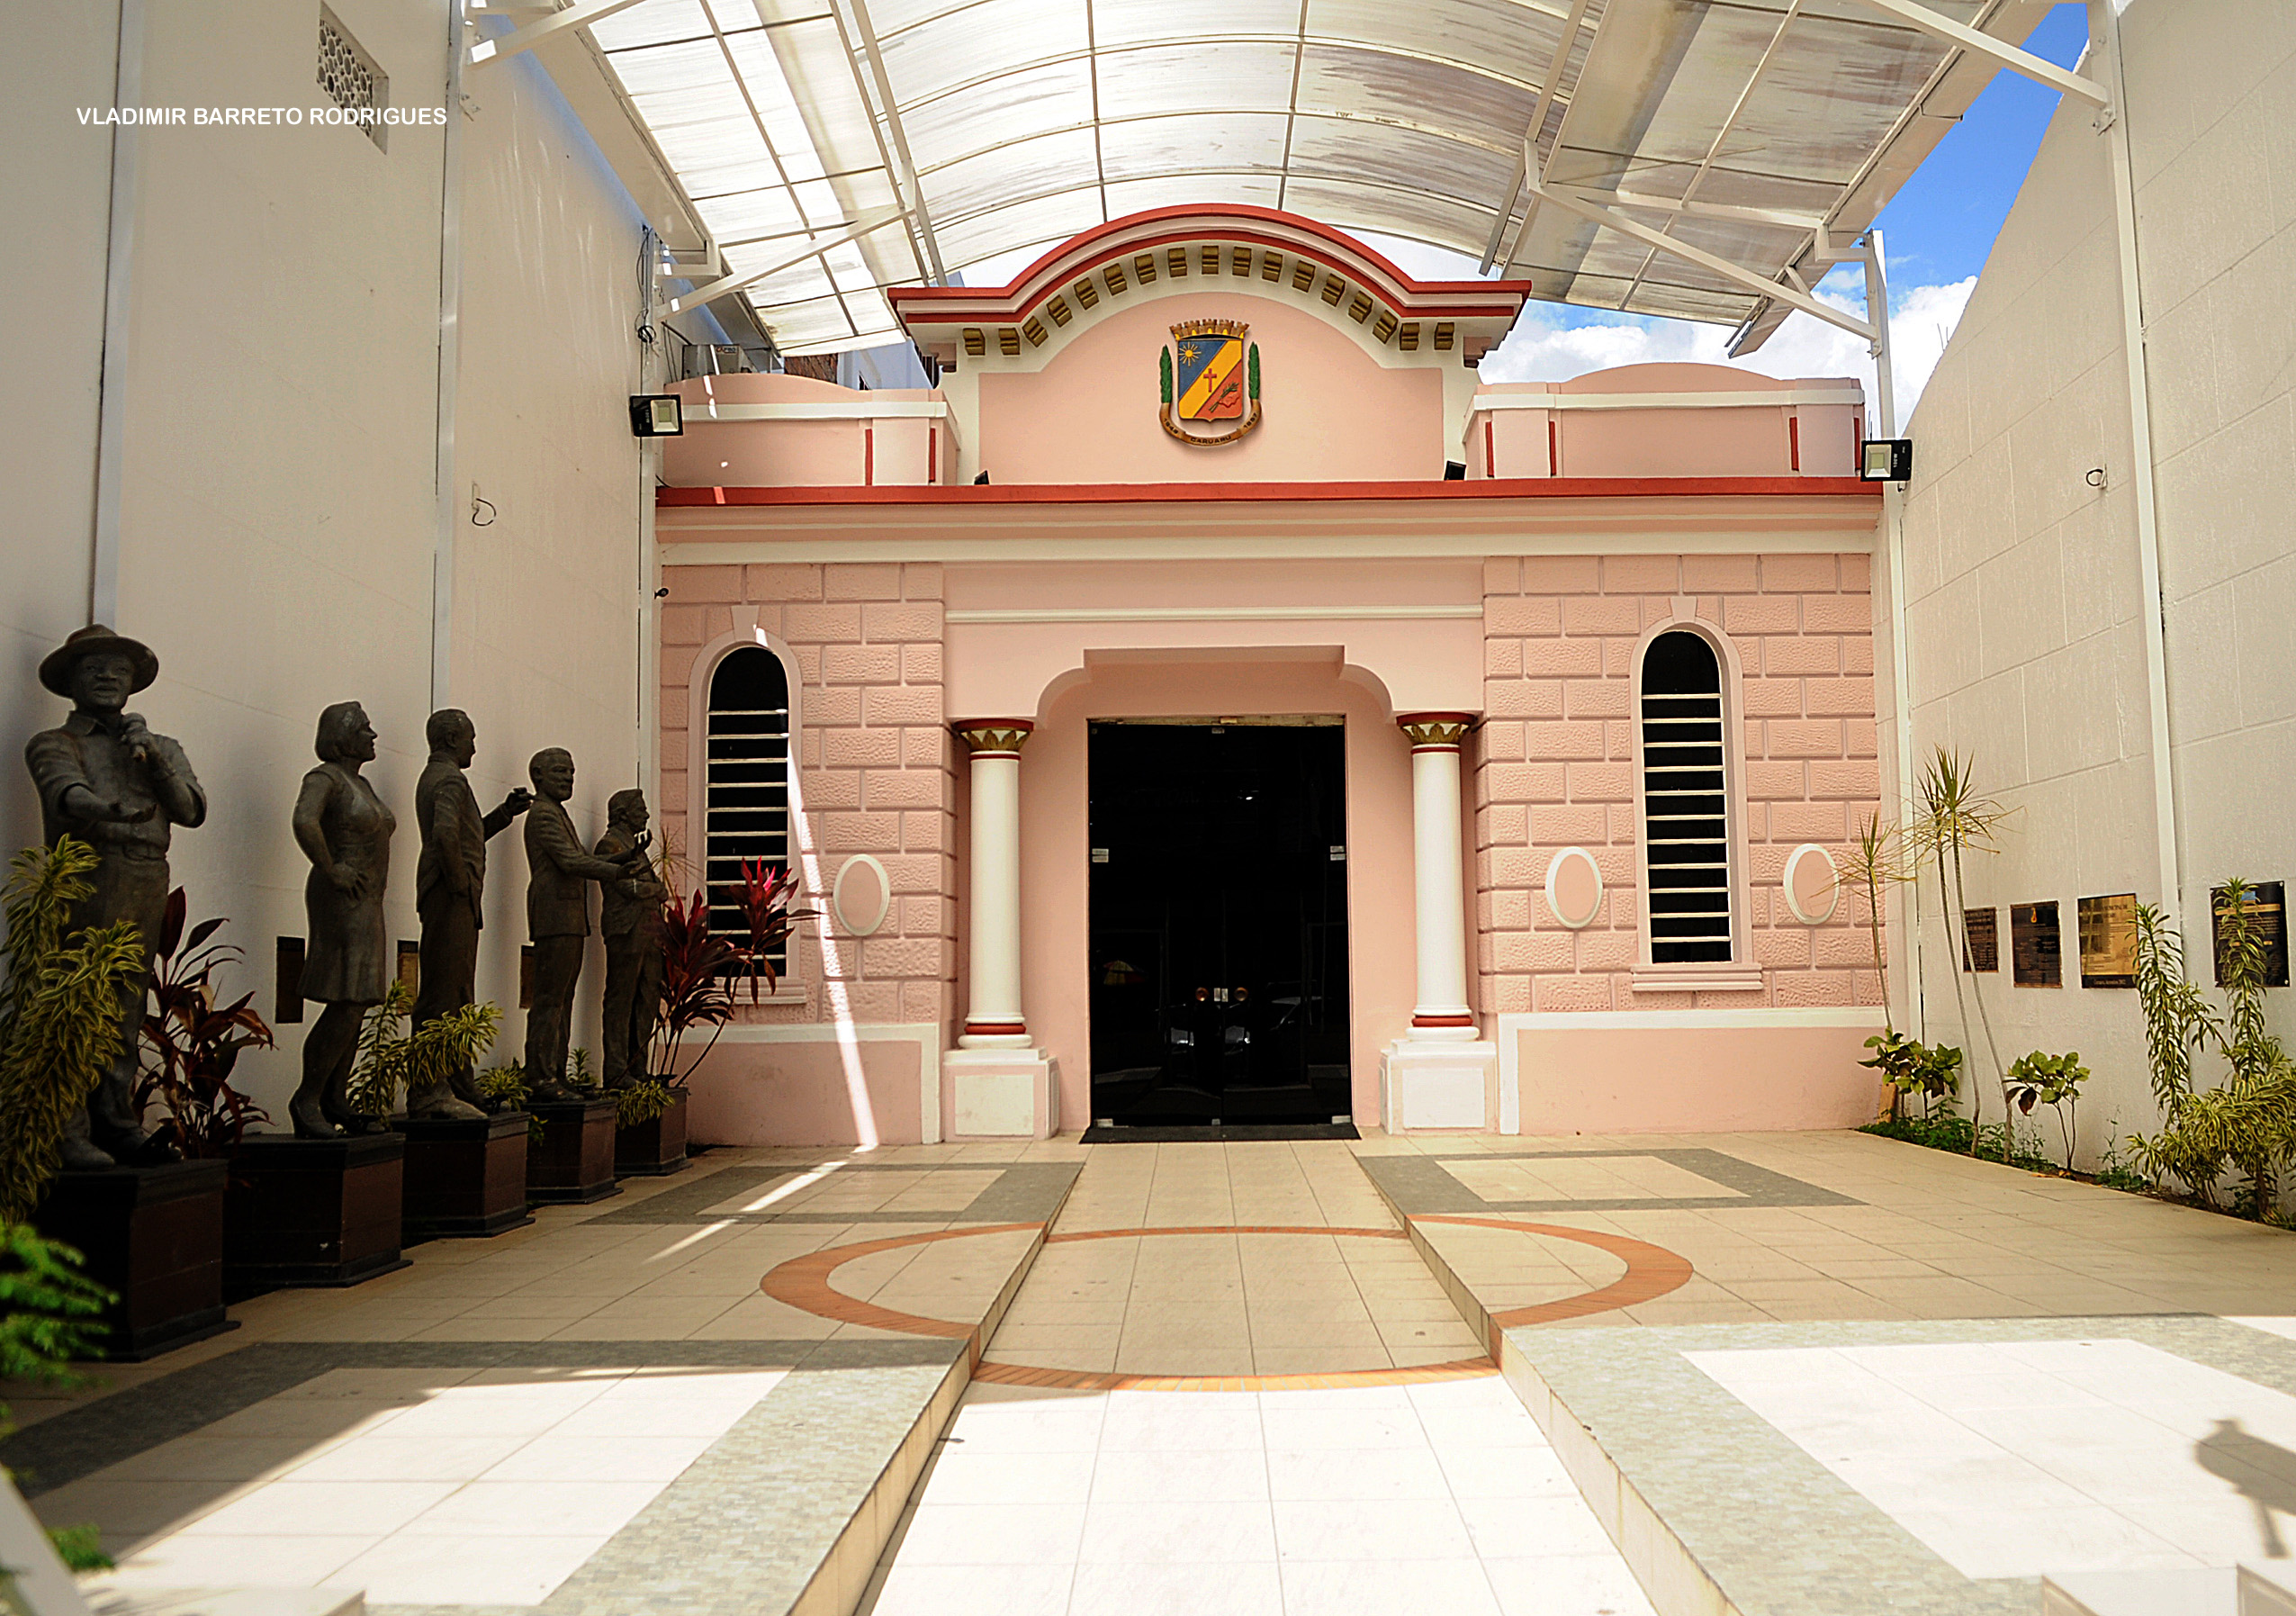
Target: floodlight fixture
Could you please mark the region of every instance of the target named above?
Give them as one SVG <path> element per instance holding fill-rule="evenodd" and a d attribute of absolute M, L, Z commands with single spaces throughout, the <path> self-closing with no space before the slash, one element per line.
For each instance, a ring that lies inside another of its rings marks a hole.
<path fill-rule="evenodd" d="M 1904 483 L 1911 478 L 1913 446 L 1909 438 L 1860 440 L 1858 475 L 1861 480 Z"/>
<path fill-rule="evenodd" d="M 634 435 L 642 438 L 680 436 L 683 431 L 681 401 L 676 394 L 630 395 L 629 403 L 631 425 Z"/>

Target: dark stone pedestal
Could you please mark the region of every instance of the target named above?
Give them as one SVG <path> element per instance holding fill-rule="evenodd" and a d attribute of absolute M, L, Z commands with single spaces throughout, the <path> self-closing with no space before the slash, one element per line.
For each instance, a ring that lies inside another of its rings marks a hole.
<path fill-rule="evenodd" d="M 678 1089 L 669 1108 L 658 1118 L 617 1130 L 613 1169 L 617 1176 L 663 1176 L 681 1170 L 689 1165 L 687 1151 L 687 1112 L 689 1097 L 683 1089 Z"/>
<path fill-rule="evenodd" d="M 527 1195 L 532 1202 L 548 1204 L 595 1202 L 620 1193 L 615 1181 L 616 1106 L 611 1098 L 594 1101 L 536 1102 L 530 1108 L 542 1125 L 542 1137 L 530 1142 L 527 1163 Z"/>
<path fill-rule="evenodd" d="M 286 1286 L 345 1286 L 409 1266 L 401 1250 L 406 1141 L 396 1133 L 311 1141 L 284 1134 L 247 1134 L 230 1160 L 230 1180 L 225 1213 L 224 1284 L 233 1300 Z"/>
<path fill-rule="evenodd" d="M 396 1118 L 392 1125 L 406 1142 L 401 1244 L 410 1245 L 432 1238 L 491 1236 L 533 1222 L 527 1213 L 527 1113 L 518 1110 L 469 1121 Z"/>
<path fill-rule="evenodd" d="M 86 1256 L 87 1275 L 121 1296 L 104 1320 L 113 1330 L 106 1356 L 119 1360 L 139 1361 L 238 1326 L 226 1318 L 223 1302 L 223 1238 L 227 1168 L 222 1160 L 194 1160 L 155 1166 L 59 1174 L 32 1221 L 42 1234 L 77 1248 Z"/>

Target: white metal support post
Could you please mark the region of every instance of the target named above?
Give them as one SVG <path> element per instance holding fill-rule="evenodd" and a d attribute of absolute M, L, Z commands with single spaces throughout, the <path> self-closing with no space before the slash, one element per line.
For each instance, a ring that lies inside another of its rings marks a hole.
<path fill-rule="evenodd" d="M 1021 750 L 1034 727 L 1029 719 L 960 721 L 954 729 L 970 750 L 968 894 L 969 940 L 967 1000 L 959 1047 L 941 1059 L 952 1134 L 957 1137 L 1048 1137 L 1059 1128 L 1058 1062 L 1036 1048 L 1027 1027 L 1022 999 L 1021 831 Z"/>
<path fill-rule="evenodd" d="M 459 319 L 462 266 L 461 223 L 462 203 L 461 140 L 464 113 L 462 90 L 465 25 L 462 0 L 448 0 L 445 98 L 446 116 L 442 139 L 435 458 L 435 534 L 431 648 L 430 704 L 433 710 L 450 706 L 455 543 L 461 514 L 455 469 L 455 428 L 460 372 Z"/>
<path fill-rule="evenodd" d="M 1904 536 L 1904 489 L 1896 483 L 1884 483 L 1881 531 L 1890 597 L 1891 666 L 1894 700 L 1893 743 L 1898 826 L 1910 826 L 1916 816 L 1913 745 L 1913 709 Z M 1864 237 L 1862 253 L 1868 316 L 1875 332 L 1871 352 L 1877 366 L 1876 395 L 1868 411 L 1873 437 L 1894 439 L 1898 434 L 1883 232 L 1870 229 Z M 1918 893 L 1902 882 L 1896 888 L 1898 907 L 1897 938 L 1892 955 L 1904 962 L 1896 979 L 1905 996 L 1904 1023 L 1922 1027 L 1919 1011 L 1922 1000 Z"/>
<path fill-rule="evenodd" d="M 2183 907 L 2179 817 L 2176 801 L 2165 635 L 2165 615 L 2139 252 L 2124 69 L 2117 12 L 2111 0 L 2088 0 L 2093 56 L 2101 57 L 2104 79 L 2111 93 L 2111 103 L 2099 116 L 2100 131 L 2107 138 L 2115 218 L 2125 358 L 2148 694 L 2148 712 L 2160 903 L 2171 925 L 2175 925 Z"/>
<path fill-rule="evenodd" d="M 113 124 L 106 254 L 105 296 L 100 365 L 88 621 L 118 626 L 125 409 L 128 391 L 128 359 L 133 304 L 137 161 L 140 133 L 136 124 L 122 122 Z M 119 0 L 114 106 L 125 108 L 141 104 L 146 0 Z"/>

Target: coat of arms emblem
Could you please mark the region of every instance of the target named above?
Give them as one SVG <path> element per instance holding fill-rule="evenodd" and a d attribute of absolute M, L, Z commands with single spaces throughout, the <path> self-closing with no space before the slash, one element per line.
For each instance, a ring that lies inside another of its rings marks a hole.
<path fill-rule="evenodd" d="M 1248 340 L 1249 325 L 1227 320 L 1197 320 L 1171 327 L 1173 344 L 1161 349 L 1161 421 L 1167 433 L 1184 443 L 1211 447 L 1238 440 L 1261 423 L 1259 352 Z"/>

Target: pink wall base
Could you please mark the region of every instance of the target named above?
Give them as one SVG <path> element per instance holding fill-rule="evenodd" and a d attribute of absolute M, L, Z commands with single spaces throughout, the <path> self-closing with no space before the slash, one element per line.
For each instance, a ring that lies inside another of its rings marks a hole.
<path fill-rule="evenodd" d="M 923 1134 L 920 1088 L 921 1044 L 914 1039 L 865 1039 L 848 1045 L 834 1040 L 720 1043 L 690 1079 L 689 1135 L 698 1143 L 739 1146 L 920 1143 Z"/>
<path fill-rule="evenodd" d="M 1562 1019 L 1501 1031 L 1515 1040 L 1523 1134 L 1623 1133 L 1844 1129 L 1873 1121 L 1878 1108 L 1879 1083 L 1875 1072 L 1859 1067 L 1865 1038 L 1880 1028 L 1877 1012 L 1873 1025 L 1605 1025 L 1590 1015 L 1585 1026 L 1562 1025 Z"/>

